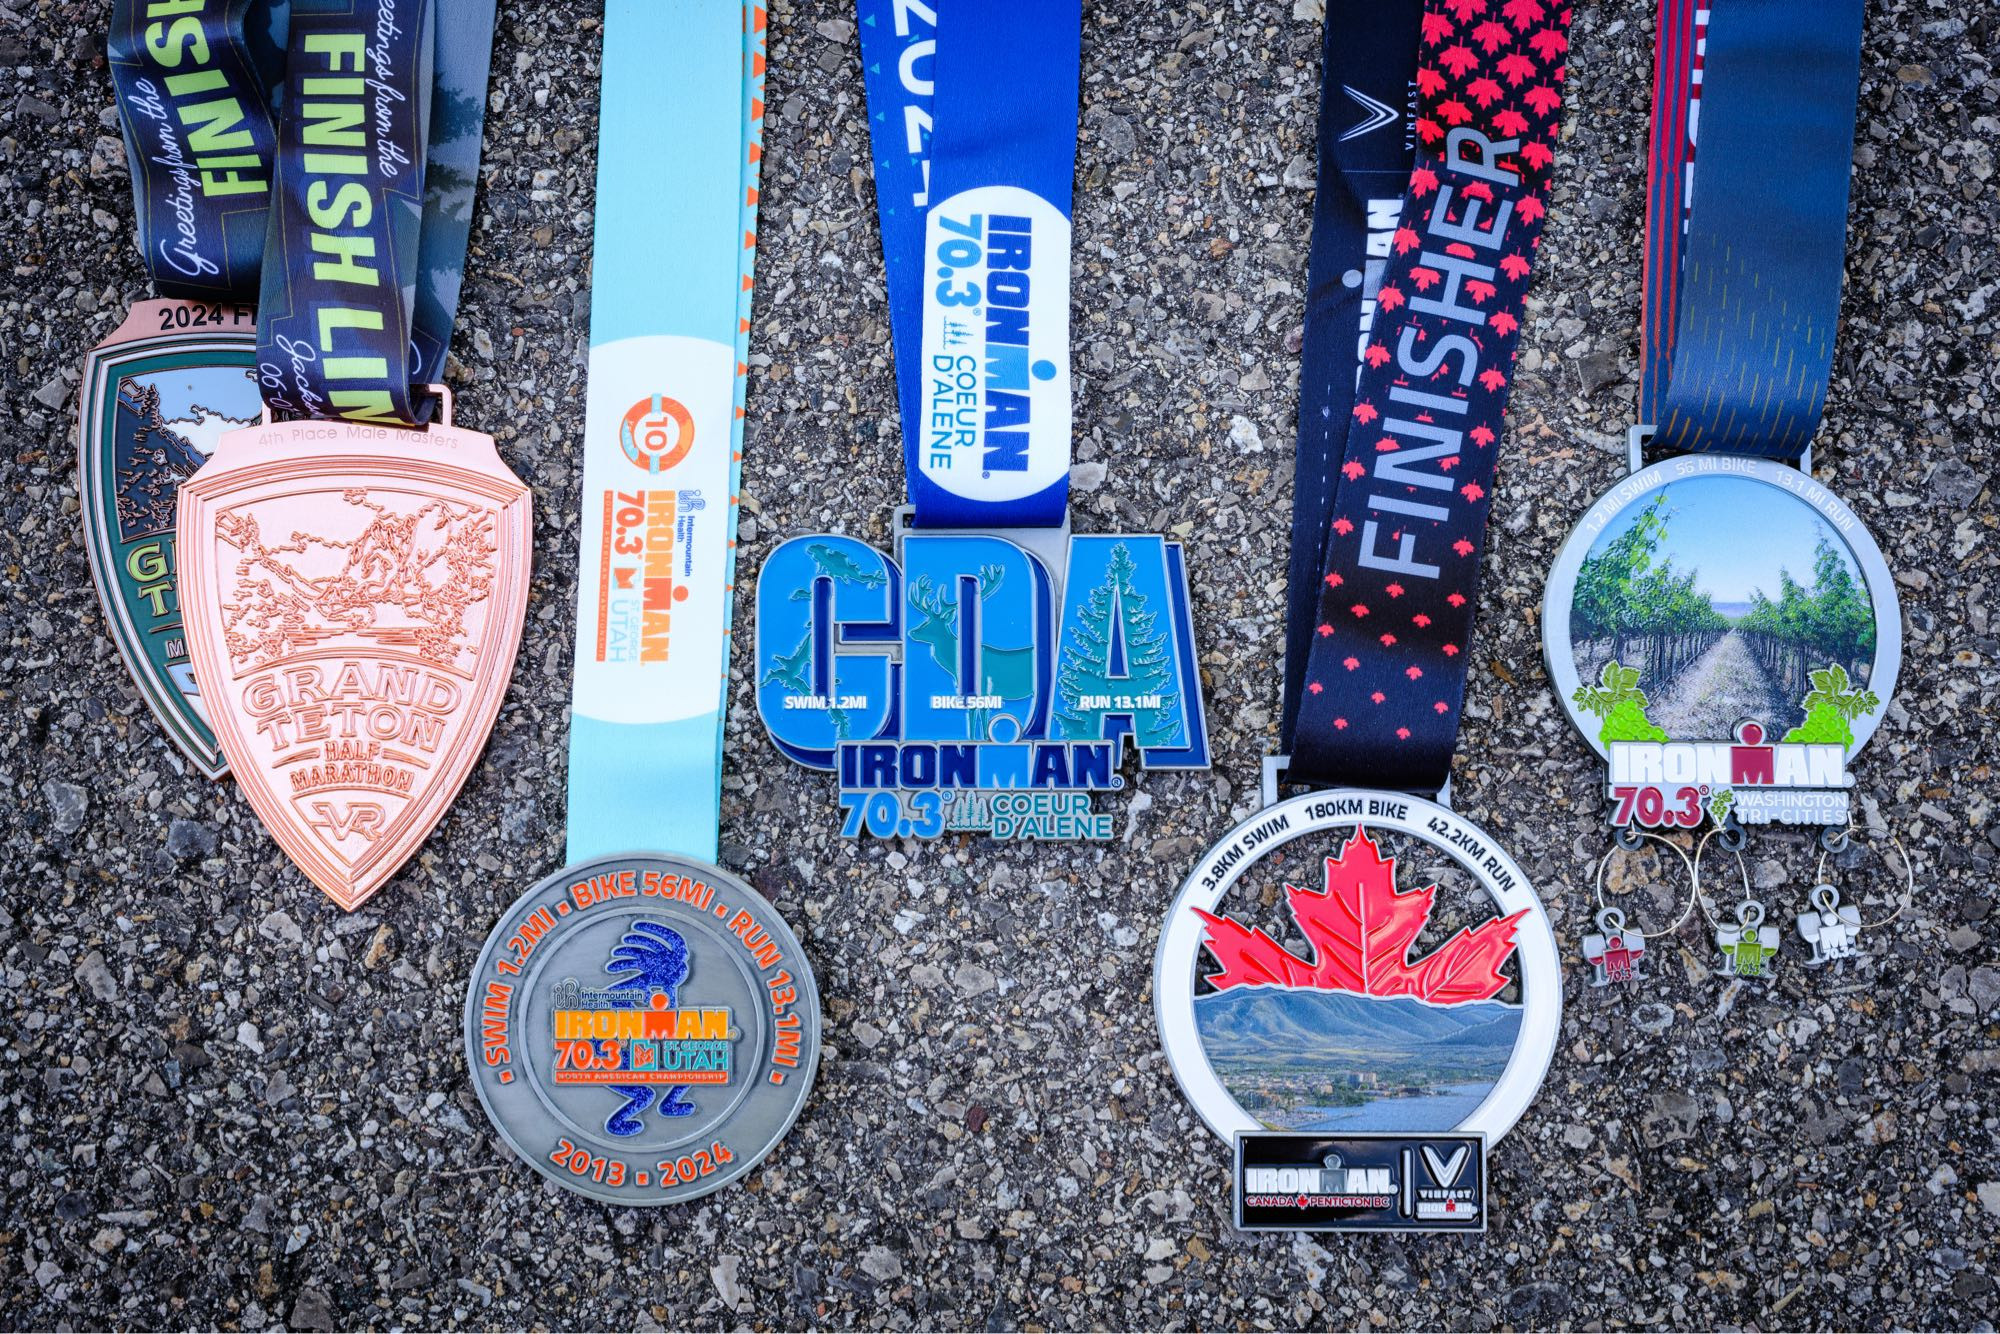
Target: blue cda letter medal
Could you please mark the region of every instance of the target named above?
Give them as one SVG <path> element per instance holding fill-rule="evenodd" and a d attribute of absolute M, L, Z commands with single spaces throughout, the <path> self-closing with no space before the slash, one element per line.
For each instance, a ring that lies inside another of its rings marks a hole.
<path fill-rule="evenodd" d="M 761 719 L 779 749 L 795 762 L 837 775 L 846 837 L 985 833 L 1001 839 L 1109 839 L 1114 816 L 1094 808 L 1093 794 L 1123 788 L 1122 761 L 1132 751 L 1147 769 L 1206 769 L 1208 746 L 1182 546 L 1157 536 L 1048 533 L 1042 552 L 1001 534 L 909 530 L 893 559 L 854 538 L 825 534 L 787 540 L 768 557 L 757 587 L 756 698 Z"/>
<path fill-rule="evenodd" d="M 772 551 L 758 576 L 755 675 L 757 710 L 777 748 L 796 763 L 836 776 L 845 837 L 923 837 L 972 832 L 1003 840 L 1110 839 L 1116 820 L 1094 797 L 1123 787 L 1128 755 L 1146 769 L 1206 769 L 1209 753 L 1182 545 L 1159 536 L 1072 534 L 1066 510 L 1070 452 L 1069 291 L 1080 15 L 1076 0 L 954 8 L 947 15 L 886 0 L 860 0 L 859 13 L 910 505 L 899 512 L 891 553 L 838 533 L 791 538 Z M 998 48 L 1016 52 L 1016 63 L 989 59 Z M 933 125 L 929 137 L 903 133 L 912 124 Z"/>

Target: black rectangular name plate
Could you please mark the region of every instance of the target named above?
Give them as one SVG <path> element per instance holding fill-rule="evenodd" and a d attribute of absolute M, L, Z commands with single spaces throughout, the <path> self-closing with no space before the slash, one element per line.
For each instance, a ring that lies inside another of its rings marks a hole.
<path fill-rule="evenodd" d="M 1484 1135 L 1449 1133 L 1414 1135 L 1387 1133 L 1315 1134 L 1250 1131 L 1235 1140 L 1235 1226 L 1245 1231 L 1299 1231 L 1484 1232 L 1486 1209 L 1486 1148 Z"/>

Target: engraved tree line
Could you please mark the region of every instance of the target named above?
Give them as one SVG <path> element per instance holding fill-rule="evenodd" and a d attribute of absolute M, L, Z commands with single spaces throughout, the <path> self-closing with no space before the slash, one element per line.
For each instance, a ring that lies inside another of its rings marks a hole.
<path fill-rule="evenodd" d="M 433 499 L 409 514 L 397 514 L 356 487 L 341 493 L 346 504 L 372 513 L 363 531 L 350 542 L 295 530 L 287 542 L 266 546 L 257 516 L 246 508 L 225 511 L 218 520 L 218 537 L 238 550 L 235 590 L 225 606 L 225 643 L 235 663 L 256 665 L 281 659 L 341 634 L 364 634 L 413 648 L 422 658 L 449 667 L 473 647 L 466 639 L 468 609 L 491 595 L 497 574 L 497 515 L 490 509 Z M 325 564 L 328 552 L 342 552 L 337 570 L 317 578 L 306 571 Z M 400 613 L 410 624 L 382 626 L 384 613 Z"/>

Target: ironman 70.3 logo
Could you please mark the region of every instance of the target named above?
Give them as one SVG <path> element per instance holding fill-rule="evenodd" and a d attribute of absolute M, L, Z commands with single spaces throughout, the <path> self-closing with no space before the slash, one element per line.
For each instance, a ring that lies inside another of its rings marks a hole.
<path fill-rule="evenodd" d="M 507 911 L 489 938 L 471 978 L 463 1033 L 478 1095 L 504 1140 L 533 1168 L 565 1187 L 607 1202 L 630 1205 L 672 1204 L 707 1194 L 751 1171 L 787 1131 L 805 1103 L 817 1067 L 820 1017 L 813 973 L 795 937 L 773 906 L 736 878 L 711 866 L 655 854 L 626 854 L 574 865 L 546 878 Z"/>

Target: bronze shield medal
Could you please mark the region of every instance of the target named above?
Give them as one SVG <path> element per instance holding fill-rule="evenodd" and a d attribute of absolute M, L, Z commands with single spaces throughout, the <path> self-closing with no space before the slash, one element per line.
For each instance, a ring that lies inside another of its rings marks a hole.
<path fill-rule="evenodd" d="M 510 675 L 524 620 L 532 559 L 529 491 L 502 463 L 490 436 L 451 427 L 448 396 L 439 425 L 418 429 L 329 421 L 269 423 L 225 435 L 210 465 L 180 489 L 179 567 L 194 665 L 223 753 L 262 821 L 310 879 L 350 912 L 381 886 L 421 844 L 457 793 L 491 730 Z"/>
<path fill-rule="evenodd" d="M 145 702 L 189 762 L 206 777 L 218 778 L 228 770 L 190 663 L 175 575 L 175 520 L 179 487 L 207 461 L 225 432 L 257 424 L 263 409 L 254 377 L 256 326 L 255 309 L 247 304 L 152 299 L 134 305 L 122 324 L 86 358 L 80 402 L 79 483 L 85 538 L 106 623 Z"/>

